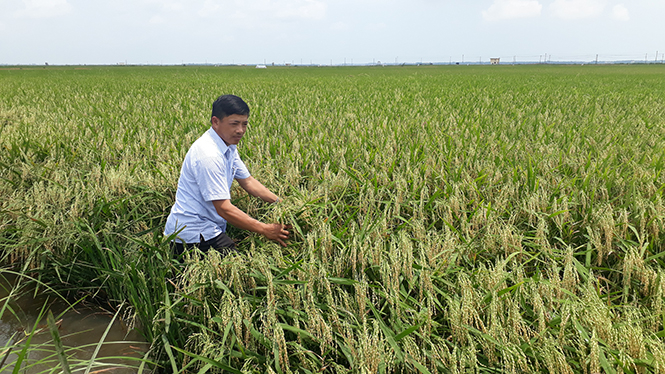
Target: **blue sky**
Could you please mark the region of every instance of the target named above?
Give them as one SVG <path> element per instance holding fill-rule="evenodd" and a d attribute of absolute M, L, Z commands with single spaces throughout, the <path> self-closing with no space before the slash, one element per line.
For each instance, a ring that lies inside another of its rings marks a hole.
<path fill-rule="evenodd" d="M 489 61 L 489 57 L 500 57 L 504 61 L 537 61 L 547 54 L 552 61 L 571 60 L 593 60 L 598 53 L 600 60 L 655 60 L 657 50 L 659 61 L 665 57 L 665 0 L 479 0 L 463 1 L 441 0 L 137 0 L 98 1 L 92 0 L 0 0 L 0 64 L 113 64 L 126 61 L 131 64 L 227 63 L 307 63 L 326 64 L 386 62 L 437 62 L 462 61 Z"/>

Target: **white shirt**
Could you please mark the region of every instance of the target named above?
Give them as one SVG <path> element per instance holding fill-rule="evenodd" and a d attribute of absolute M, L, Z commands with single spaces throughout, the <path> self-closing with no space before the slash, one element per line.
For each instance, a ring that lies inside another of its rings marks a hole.
<path fill-rule="evenodd" d="M 249 178 L 250 174 L 245 165 L 239 156 L 235 145 L 227 146 L 214 130 L 211 128 L 193 143 L 184 159 L 178 183 L 175 202 L 167 219 L 164 232 L 167 236 L 179 231 L 176 238 L 176 242 L 199 243 L 201 235 L 206 241 L 226 231 L 226 221 L 217 212 L 211 201 L 231 199 L 230 190 L 234 178 L 241 179 Z"/>

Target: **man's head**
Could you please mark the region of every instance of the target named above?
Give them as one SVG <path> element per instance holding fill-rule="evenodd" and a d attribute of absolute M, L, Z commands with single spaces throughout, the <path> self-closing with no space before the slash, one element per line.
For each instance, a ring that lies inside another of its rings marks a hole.
<path fill-rule="evenodd" d="M 249 107 L 240 97 L 232 95 L 222 95 L 213 104 L 211 123 L 213 129 L 227 145 L 237 145 L 247 130 L 249 111 Z"/>
<path fill-rule="evenodd" d="M 211 120 L 212 122 L 212 117 L 216 117 L 221 120 L 225 117 L 235 114 L 249 116 L 250 112 L 249 106 L 239 97 L 234 95 L 223 95 L 218 97 L 212 105 L 212 111 Z"/>

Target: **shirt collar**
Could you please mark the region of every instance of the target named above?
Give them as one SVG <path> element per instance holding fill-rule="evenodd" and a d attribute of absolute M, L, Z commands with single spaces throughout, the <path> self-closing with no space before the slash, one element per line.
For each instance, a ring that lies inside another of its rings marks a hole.
<path fill-rule="evenodd" d="M 214 130 L 211 126 L 208 131 L 207 131 L 214 142 L 220 150 L 223 155 L 227 157 L 234 152 L 235 152 L 237 146 L 236 145 L 232 145 L 228 146 L 223 140 Z"/>

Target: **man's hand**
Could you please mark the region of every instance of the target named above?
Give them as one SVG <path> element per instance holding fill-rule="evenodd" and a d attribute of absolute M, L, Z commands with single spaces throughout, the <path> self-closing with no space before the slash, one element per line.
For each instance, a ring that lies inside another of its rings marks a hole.
<path fill-rule="evenodd" d="M 277 223 L 271 224 L 265 224 L 265 230 L 261 233 L 269 239 L 277 242 L 284 247 L 286 247 L 286 243 L 283 241 L 288 239 L 291 232 L 287 231 L 293 227 L 290 225 L 285 225 Z"/>
<path fill-rule="evenodd" d="M 278 242 L 281 246 L 286 246 L 285 240 L 289 239 L 290 233 L 288 230 L 292 228 L 292 226 L 275 223 L 271 224 L 265 224 L 249 216 L 244 212 L 236 207 L 228 200 L 213 200 L 212 202 L 218 214 L 230 224 L 240 229 L 252 231 L 264 235 L 269 239 Z"/>

